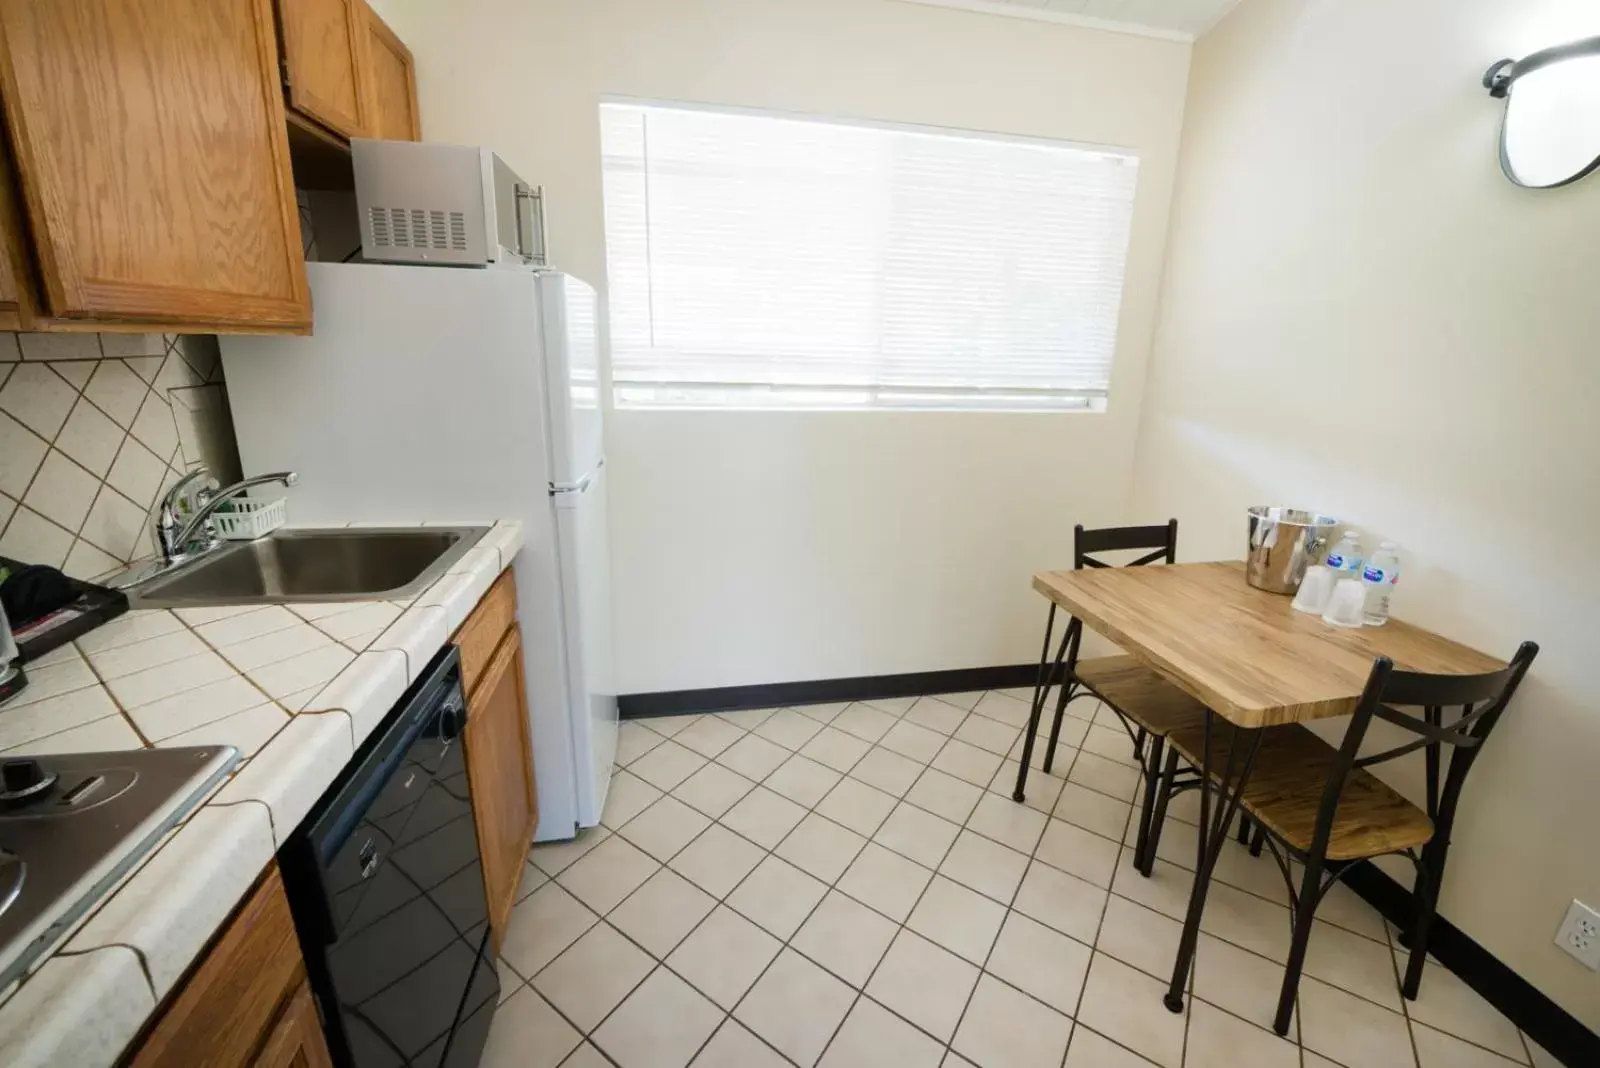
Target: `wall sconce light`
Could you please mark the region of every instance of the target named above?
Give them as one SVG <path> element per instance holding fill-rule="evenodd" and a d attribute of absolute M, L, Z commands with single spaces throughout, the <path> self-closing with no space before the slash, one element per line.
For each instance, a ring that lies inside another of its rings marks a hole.
<path fill-rule="evenodd" d="M 1500 155 L 1503 172 L 1517 185 L 1532 188 L 1552 188 L 1569 184 L 1600 168 L 1600 35 L 1542 50 L 1517 61 L 1505 59 L 1490 67 L 1482 81 L 1493 97 L 1507 100 L 1500 138 Z"/>

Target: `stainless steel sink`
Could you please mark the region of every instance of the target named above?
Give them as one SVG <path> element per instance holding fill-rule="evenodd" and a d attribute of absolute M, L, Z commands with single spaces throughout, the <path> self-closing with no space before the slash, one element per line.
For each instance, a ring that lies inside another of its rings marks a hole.
<path fill-rule="evenodd" d="M 209 605 L 391 599 L 407 598 L 422 591 L 465 554 L 485 534 L 487 527 L 407 527 L 278 531 L 266 537 L 226 548 L 127 591 L 134 608 L 165 608 Z"/>

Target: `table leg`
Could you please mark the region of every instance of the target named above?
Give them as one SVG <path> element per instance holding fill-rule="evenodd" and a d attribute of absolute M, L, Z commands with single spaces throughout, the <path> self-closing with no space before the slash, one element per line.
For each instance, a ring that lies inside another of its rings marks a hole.
<path fill-rule="evenodd" d="M 1200 786 L 1201 808 L 1194 882 L 1173 974 L 1164 1004 L 1173 1013 L 1183 1013 L 1183 993 L 1196 948 L 1200 923 L 1212 874 L 1227 836 L 1227 827 L 1235 815 L 1264 731 L 1250 729 L 1248 741 L 1241 738 L 1247 729 L 1235 726 L 1221 778 L 1214 788 L 1217 794 L 1214 814 L 1211 805 L 1212 781 L 1213 735 L 1217 733 L 1217 715 L 1207 708 L 1205 720 Z M 1242 749 L 1246 750 L 1235 782 L 1234 770 Z"/>
<path fill-rule="evenodd" d="M 1065 630 L 1052 666 L 1050 648 L 1057 606 L 1051 601 L 1047 618 L 1047 626 L 1041 653 L 1041 659 L 1030 711 L 1030 715 L 1013 800 L 1021 804 L 1025 799 L 1025 787 L 1030 765 L 1035 739 L 1050 686 L 1050 680 L 1058 673 L 1066 652 L 1071 630 L 1070 624 Z"/>

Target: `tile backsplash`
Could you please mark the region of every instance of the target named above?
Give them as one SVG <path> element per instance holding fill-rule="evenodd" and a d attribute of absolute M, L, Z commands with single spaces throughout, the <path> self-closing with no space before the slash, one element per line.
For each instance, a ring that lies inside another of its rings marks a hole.
<path fill-rule="evenodd" d="M 152 516 L 161 495 L 192 465 L 203 461 L 224 484 L 238 478 L 239 462 L 216 339 L 208 335 L 117 334 L 0 334 L 0 556 L 59 566 L 76 577 L 89 578 L 154 551 Z"/>

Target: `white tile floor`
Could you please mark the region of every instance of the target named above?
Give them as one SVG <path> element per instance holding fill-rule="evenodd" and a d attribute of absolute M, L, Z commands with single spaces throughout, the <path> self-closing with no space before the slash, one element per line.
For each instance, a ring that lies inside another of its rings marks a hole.
<path fill-rule="evenodd" d="M 1161 1004 L 1187 899 L 1194 844 L 1192 793 L 1174 803 L 1152 879 L 1131 868 L 1137 776 L 1127 739 L 1106 710 L 1076 702 L 1052 776 L 1033 772 L 1026 806 L 1011 802 L 1028 694 L 1009 691 L 629 721 L 622 726 L 616 773 L 603 823 L 574 841 L 535 848 L 502 955 L 503 998 L 483 1061 L 484 1068 L 684 1068 L 943 1066 L 990 1068 L 1484 1068 L 1554 1063 L 1453 975 L 1431 965 L 1417 1003 L 1397 996 L 1397 947 L 1380 917 L 1348 891 L 1335 892 L 1320 911 L 1289 1042 L 1269 1032 L 1288 941 L 1287 896 L 1274 864 L 1229 844 L 1208 902 L 1186 1014 L 1173 1016 Z"/>

